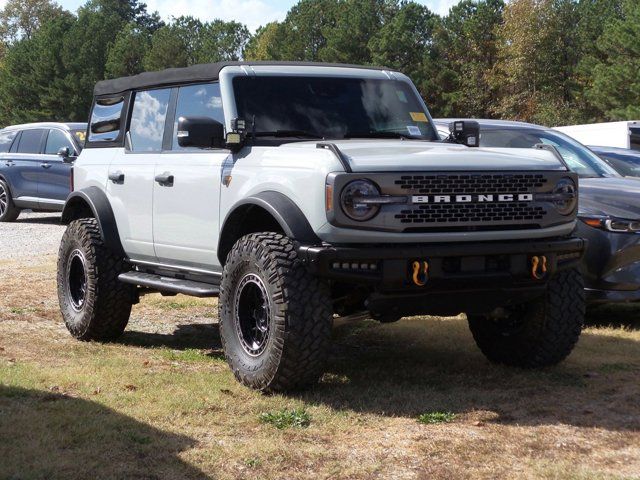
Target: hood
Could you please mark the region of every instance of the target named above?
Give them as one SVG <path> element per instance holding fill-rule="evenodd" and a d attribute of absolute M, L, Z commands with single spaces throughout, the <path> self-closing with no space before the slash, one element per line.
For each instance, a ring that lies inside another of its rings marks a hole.
<path fill-rule="evenodd" d="M 588 215 L 607 215 L 630 220 L 640 219 L 640 179 L 616 177 L 614 178 L 580 178 L 579 183 L 579 214 Z"/>
<path fill-rule="evenodd" d="M 523 149 L 501 148 L 471 148 L 460 145 L 421 141 L 365 139 L 367 140 L 340 140 L 332 141 L 348 159 L 354 172 L 407 171 L 485 171 L 566 170 L 551 152 L 529 148 Z M 297 142 L 282 145 L 280 148 L 294 149 L 315 148 L 318 142 Z"/>

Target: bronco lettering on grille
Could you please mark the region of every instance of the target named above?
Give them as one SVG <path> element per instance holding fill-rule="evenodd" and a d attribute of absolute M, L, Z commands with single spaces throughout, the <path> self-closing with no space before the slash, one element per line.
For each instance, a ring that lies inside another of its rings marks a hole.
<path fill-rule="evenodd" d="M 414 195 L 411 198 L 413 204 L 437 203 L 487 203 L 510 202 L 529 202 L 533 201 L 533 194 L 528 193 L 524 194 L 494 194 L 452 195 Z"/>

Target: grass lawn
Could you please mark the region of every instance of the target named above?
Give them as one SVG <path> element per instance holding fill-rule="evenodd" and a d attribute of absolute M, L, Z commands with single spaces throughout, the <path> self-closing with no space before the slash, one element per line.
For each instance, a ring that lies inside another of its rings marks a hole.
<path fill-rule="evenodd" d="M 320 385 L 304 394 L 267 396 L 249 390 L 236 383 L 223 358 L 217 327 L 215 300 L 196 300 L 186 297 L 146 296 L 135 308 L 127 331 L 117 344 L 78 343 L 68 335 L 59 315 L 55 290 L 55 258 L 44 257 L 27 265 L 6 260 L 0 264 L 0 479 L 33 479 L 142 478 L 146 479 L 325 478 L 532 478 L 575 479 L 640 478 L 640 306 L 605 307 L 590 312 L 590 323 L 573 355 L 559 367 L 538 371 L 524 371 L 490 365 L 474 345 L 463 316 L 453 318 L 421 317 L 386 325 L 370 321 L 336 325 L 332 355 Z"/>

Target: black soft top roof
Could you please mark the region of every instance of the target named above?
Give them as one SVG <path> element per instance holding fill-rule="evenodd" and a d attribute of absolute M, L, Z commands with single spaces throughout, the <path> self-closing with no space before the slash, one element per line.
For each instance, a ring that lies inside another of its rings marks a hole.
<path fill-rule="evenodd" d="M 201 64 L 183 68 L 173 68 L 155 72 L 146 72 L 133 76 L 101 81 L 96 84 L 94 91 L 94 96 L 112 95 L 136 89 L 157 87 L 185 83 L 197 83 L 217 80 L 220 72 L 224 67 L 231 66 L 251 65 L 262 66 L 266 65 L 273 66 L 313 66 L 359 68 L 363 69 L 384 70 L 380 67 L 343 64 L 311 62 L 291 62 L 265 61 L 243 62 L 235 62 L 221 62 L 209 64 Z"/>

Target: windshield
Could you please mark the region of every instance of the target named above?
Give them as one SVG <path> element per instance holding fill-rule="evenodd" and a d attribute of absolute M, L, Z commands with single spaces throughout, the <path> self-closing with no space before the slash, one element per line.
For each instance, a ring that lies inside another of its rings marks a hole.
<path fill-rule="evenodd" d="M 78 145 L 81 151 L 84 147 L 86 138 L 86 130 L 72 130 L 72 134 Z"/>
<path fill-rule="evenodd" d="M 603 177 L 620 176 L 617 172 L 585 146 L 562 133 L 550 130 L 519 128 L 481 128 L 480 146 L 489 147 L 518 148 L 530 148 L 540 143 L 555 146 L 571 170 L 581 177 Z"/>
<path fill-rule="evenodd" d="M 409 84 L 403 81 L 337 77 L 266 76 L 262 77 L 235 77 L 233 83 L 238 116 L 246 121 L 249 131 L 255 130 L 257 136 L 320 138 L 332 139 L 353 138 L 413 138 L 423 140 L 434 140 L 438 138 L 429 121 L 421 101 Z M 255 126 L 251 127 L 255 118 Z"/>
<path fill-rule="evenodd" d="M 640 177 L 640 154 L 637 153 L 633 154 L 629 153 L 629 154 L 624 153 L 595 150 L 595 153 L 602 158 L 611 166 L 622 175 L 625 176 Z"/>

